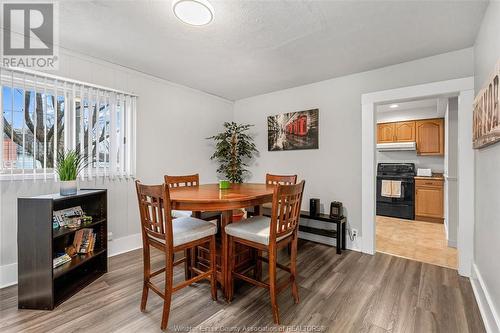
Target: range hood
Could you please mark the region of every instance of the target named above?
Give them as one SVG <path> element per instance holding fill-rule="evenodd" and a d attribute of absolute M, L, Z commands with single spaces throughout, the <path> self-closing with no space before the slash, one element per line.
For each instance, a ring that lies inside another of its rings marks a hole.
<path fill-rule="evenodd" d="M 412 151 L 416 150 L 416 142 L 402 142 L 400 143 L 389 143 L 377 144 L 376 148 L 377 148 L 378 151 Z"/>

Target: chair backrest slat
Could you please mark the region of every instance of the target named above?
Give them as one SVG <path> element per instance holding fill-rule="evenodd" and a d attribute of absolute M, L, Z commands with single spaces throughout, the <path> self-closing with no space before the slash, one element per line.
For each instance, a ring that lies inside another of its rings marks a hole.
<path fill-rule="evenodd" d="M 303 192 L 305 181 L 302 181 L 298 184 L 286 185 L 276 184 L 273 195 L 273 202 L 271 220 L 271 226 L 270 235 L 271 241 L 275 242 L 276 238 L 295 232 L 298 226 Z"/>
<path fill-rule="evenodd" d="M 188 186 L 186 187 L 195 186 L 199 186 L 199 174 L 196 174 L 192 175 L 172 176 L 166 175 L 164 176 L 165 182 L 170 188 L 181 187 Z"/>
<path fill-rule="evenodd" d="M 156 240 L 164 240 L 167 247 L 171 249 L 173 246 L 173 236 L 169 188 L 166 184 L 156 185 L 145 185 L 136 180 L 136 186 L 141 222 L 141 230 L 143 234 L 143 246 L 149 246 L 150 237 Z"/>
<path fill-rule="evenodd" d="M 280 175 L 266 174 L 266 184 L 277 185 L 275 184 L 288 185 L 296 184 L 297 179 L 297 175 Z"/>

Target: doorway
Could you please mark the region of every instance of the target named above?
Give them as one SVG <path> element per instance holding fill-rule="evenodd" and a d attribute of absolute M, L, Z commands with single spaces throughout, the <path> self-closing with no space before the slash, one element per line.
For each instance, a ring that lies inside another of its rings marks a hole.
<path fill-rule="evenodd" d="M 376 198 L 377 194 L 376 187 L 377 164 L 376 147 L 376 112 L 377 106 L 387 104 L 402 103 L 414 100 L 433 98 L 447 98 L 456 97 L 457 104 L 457 134 L 458 150 L 456 163 L 458 167 L 457 174 L 457 230 L 458 272 L 464 276 L 470 276 L 473 250 L 474 206 L 474 153 L 472 149 L 472 113 L 473 91 L 473 78 L 463 78 L 383 91 L 370 93 L 362 95 L 362 208 L 362 252 L 374 254 L 376 250 Z"/>
<path fill-rule="evenodd" d="M 397 103 L 381 103 L 376 106 L 376 160 L 377 164 L 376 185 L 376 251 L 409 259 L 454 269 L 458 267 L 456 243 L 458 208 L 456 204 L 456 182 L 458 142 L 458 104 L 457 97 L 435 96 L 431 98 L 419 98 Z"/>

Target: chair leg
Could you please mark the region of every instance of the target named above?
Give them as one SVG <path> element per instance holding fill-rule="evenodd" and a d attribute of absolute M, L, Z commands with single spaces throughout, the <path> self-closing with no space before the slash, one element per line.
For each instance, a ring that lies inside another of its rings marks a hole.
<path fill-rule="evenodd" d="M 292 282 L 292 295 L 294 299 L 296 304 L 300 303 L 299 302 L 299 299 L 298 288 L 296 280 L 296 269 L 297 253 L 298 241 L 296 237 L 295 237 L 289 245 L 291 246 L 290 270 L 290 271 Z"/>
<path fill-rule="evenodd" d="M 234 291 L 234 277 L 233 279 L 234 262 L 235 258 L 234 257 L 234 251 L 235 245 L 234 240 L 232 236 L 228 236 L 228 247 L 229 261 L 228 270 L 227 301 L 231 302 L 233 297 Z"/>
<path fill-rule="evenodd" d="M 254 278 L 259 281 L 263 280 L 262 279 L 262 261 L 258 258 L 263 256 L 263 252 L 260 250 L 256 250 L 256 254 L 254 270 Z"/>
<path fill-rule="evenodd" d="M 164 330 L 167 328 L 170 310 L 172 293 L 173 275 L 173 261 L 171 256 L 167 255 L 166 258 L 165 282 L 164 297 L 163 312 L 162 316 L 161 329 Z"/>
<path fill-rule="evenodd" d="M 151 270 L 150 267 L 150 256 L 149 245 L 146 244 L 143 249 L 143 272 L 144 276 L 143 279 L 143 288 L 140 308 L 141 312 L 145 312 L 148 297 L 148 293 L 149 289 L 148 284 L 150 277 Z"/>
<path fill-rule="evenodd" d="M 277 255 L 275 246 L 271 246 L 269 249 L 269 289 L 270 295 L 274 321 L 276 324 L 280 324 L 279 315 L 279 310 L 277 300 L 276 277 L 276 265 Z"/>
<path fill-rule="evenodd" d="M 215 302 L 217 299 L 217 281 L 216 260 L 216 241 L 215 236 L 214 234 L 211 238 L 209 246 L 210 246 L 210 269 L 212 273 L 211 276 L 211 290 L 212 298 Z"/>
<path fill-rule="evenodd" d="M 185 274 L 185 279 L 186 281 L 190 279 L 191 277 L 191 269 L 190 271 L 191 265 L 191 249 L 187 249 L 185 250 L 184 251 L 185 260 L 184 264 Z"/>

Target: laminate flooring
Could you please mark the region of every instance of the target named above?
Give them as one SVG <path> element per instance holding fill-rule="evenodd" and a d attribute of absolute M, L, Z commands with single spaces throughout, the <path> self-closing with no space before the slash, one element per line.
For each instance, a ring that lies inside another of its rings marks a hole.
<path fill-rule="evenodd" d="M 468 279 L 459 276 L 455 270 L 379 253 L 373 256 L 345 250 L 340 256 L 335 253 L 335 248 L 306 241 L 299 241 L 298 278 L 300 301 L 298 305 L 294 304 L 289 288 L 278 296 L 282 323 L 282 327 L 273 324 L 269 298 L 266 290 L 242 283 L 237 289 L 232 303 L 227 305 L 219 291 L 219 301 L 215 302 L 211 300 L 208 283 L 199 283 L 175 293 L 173 298 L 168 330 L 180 332 L 241 332 L 243 328 L 256 332 L 274 331 L 323 332 L 486 332 Z M 141 313 L 139 309 L 142 285 L 142 253 L 140 249 L 109 258 L 109 272 L 52 311 L 17 310 L 17 286 L 0 289 L 0 332 L 100 332 L 160 332 L 162 299 L 150 291 L 146 313 Z M 153 269 L 161 266 L 164 257 L 154 250 Z M 176 282 L 182 281 L 184 275 L 182 265 L 174 268 Z M 286 252 L 280 254 L 280 261 L 286 263 L 288 259 Z M 157 280 L 161 284 L 162 276 L 157 276 Z"/>

